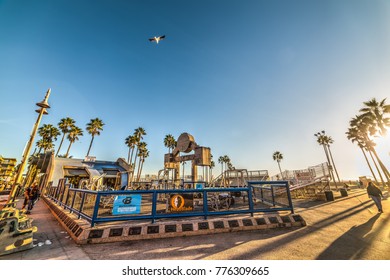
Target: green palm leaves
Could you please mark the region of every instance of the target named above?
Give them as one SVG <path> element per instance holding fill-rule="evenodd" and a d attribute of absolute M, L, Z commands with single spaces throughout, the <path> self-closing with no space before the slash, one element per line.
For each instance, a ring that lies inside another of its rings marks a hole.
<path fill-rule="evenodd" d="M 88 151 L 86 156 L 88 157 L 94 140 L 94 138 L 96 135 L 100 135 L 100 133 L 103 129 L 104 124 L 105 125 L 101 119 L 97 118 L 93 119 L 91 119 L 89 123 L 87 123 L 86 129 L 88 133 L 92 136 Z"/>
<path fill-rule="evenodd" d="M 390 124 L 390 118 L 388 117 L 390 113 L 390 105 L 386 105 L 386 98 L 379 102 L 374 98 L 364 103 L 363 101 L 364 107 L 359 110 L 362 114 L 356 116 L 350 120 L 350 126 L 346 133 L 348 139 L 357 144 L 363 153 L 369 168 L 376 182 L 378 182 L 374 172 L 369 161 L 366 152 L 370 155 L 372 161 L 383 184 L 385 183 L 384 177 L 385 177 L 388 185 L 390 186 L 390 173 L 379 157 L 375 149 L 376 145 L 374 141 L 376 137 L 385 135 Z"/>

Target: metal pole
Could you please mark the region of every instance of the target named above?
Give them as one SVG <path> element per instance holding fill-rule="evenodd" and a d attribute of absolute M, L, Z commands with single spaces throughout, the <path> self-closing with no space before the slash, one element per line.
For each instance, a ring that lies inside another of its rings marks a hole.
<path fill-rule="evenodd" d="M 30 138 L 25 149 L 22 157 L 22 161 L 18 170 L 18 172 L 8 199 L 7 204 L 14 201 L 18 188 L 18 183 L 19 185 L 22 177 L 23 171 L 25 168 L 35 136 L 39 126 L 39 124 L 43 115 L 43 114 L 47 114 L 46 109 L 44 108 L 49 108 L 49 106 L 47 102 L 51 92 L 51 89 L 49 88 L 46 94 L 44 101 L 36 104 L 41 107 L 37 112 L 39 113 L 38 117 L 33 127 L 33 129 L 31 133 Z"/>

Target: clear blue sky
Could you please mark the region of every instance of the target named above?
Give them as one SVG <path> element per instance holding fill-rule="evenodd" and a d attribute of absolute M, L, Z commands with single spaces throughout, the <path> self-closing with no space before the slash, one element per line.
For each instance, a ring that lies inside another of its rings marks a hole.
<path fill-rule="evenodd" d="M 49 100 L 51 108 L 40 124 L 57 124 L 61 118 L 72 117 L 83 130 L 90 119 L 100 117 L 105 124 L 102 134 L 95 139 L 91 153 L 99 159 L 115 160 L 128 154 L 123 140 L 139 126 L 145 128 L 150 157 L 145 161 L 144 172 L 153 174 L 163 167 L 163 156 L 167 151 L 163 144 L 163 139 L 167 133 L 178 137 L 183 131 L 192 134 L 199 145 L 210 147 L 215 158 L 227 154 L 235 167 L 251 170 L 268 169 L 271 175 L 277 173 L 277 163 L 271 159 L 274 151 L 283 153 L 282 170 L 302 169 L 325 161 L 323 150 L 316 142 L 314 133 L 324 129 L 336 142 L 331 146 L 341 178 L 356 178 L 360 175 L 370 175 L 360 151 L 345 136 L 351 118 L 357 114 L 364 102 L 374 97 L 380 100 L 390 96 L 390 2 L 377 0 L 325 1 L 264 1 L 236 0 L 158 1 L 144 0 L 46 1 L 0 0 L 0 89 L 1 99 L 0 122 L 0 155 L 20 158 L 36 118 L 35 103 L 42 100 L 48 87 L 53 90 Z M 73 144 L 71 154 L 77 158 L 84 158 L 91 138 L 86 132 L 80 141 Z M 378 145 L 378 151 L 384 162 L 389 166 L 389 138 Z M 166 34 L 166 38 L 157 45 L 149 42 L 148 37 Z M 67 142 L 61 151 L 66 152 Z"/>

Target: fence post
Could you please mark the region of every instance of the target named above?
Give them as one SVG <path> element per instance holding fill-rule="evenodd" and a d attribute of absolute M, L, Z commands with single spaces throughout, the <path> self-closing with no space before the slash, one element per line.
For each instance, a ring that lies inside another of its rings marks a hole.
<path fill-rule="evenodd" d="M 81 216 L 80 214 L 83 208 L 86 194 L 84 191 L 80 205 L 78 216 L 78 220 Z"/>
<path fill-rule="evenodd" d="M 96 194 L 96 198 L 94 208 L 92 217 L 91 222 L 91 227 L 93 227 L 96 219 L 98 215 L 98 211 L 100 202 L 100 194 L 98 191 Z"/>
<path fill-rule="evenodd" d="M 289 203 L 289 205 L 291 209 L 291 213 L 294 214 L 294 211 L 292 201 L 290 190 L 288 182 L 286 182 L 286 190 Z"/>
<path fill-rule="evenodd" d="M 204 219 L 208 220 L 207 219 L 208 215 L 208 208 L 207 195 L 207 191 L 203 189 L 203 205 Z"/>
<path fill-rule="evenodd" d="M 273 185 L 271 185 L 271 189 L 272 201 L 274 208 L 275 206 L 275 200 L 274 189 Z"/>
<path fill-rule="evenodd" d="M 71 205 L 70 212 L 73 212 L 73 209 L 75 200 L 77 193 L 75 190 L 74 193 Z"/>
<path fill-rule="evenodd" d="M 254 206 L 252 192 L 253 188 L 249 183 L 248 190 L 248 196 L 249 208 L 251 212 L 251 215 L 253 218 L 254 214 Z"/>
<path fill-rule="evenodd" d="M 157 203 L 157 192 L 155 189 L 152 194 L 152 223 L 155 223 L 155 220 L 157 213 L 156 207 Z"/>

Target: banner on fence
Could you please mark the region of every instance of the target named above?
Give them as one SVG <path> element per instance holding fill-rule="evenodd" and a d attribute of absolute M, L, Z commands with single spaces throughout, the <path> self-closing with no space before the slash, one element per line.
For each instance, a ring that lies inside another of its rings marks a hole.
<path fill-rule="evenodd" d="M 170 197 L 169 204 L 169 208 L 168 210 L 172 212 L 178 212 L 193 211 L 193 194 L 185 194 L 181 193 L 183 194 L 171 194 Z"/>
<path fill-rule="evenodd" d="M 112 213 L 113 215 L 132 214 L 139 214 L 141 211 L 141 204 L 142 196 L 141 194 L 138 194 L 134 195 L 124 195 L 116 196 L 114 200 Z"/>

